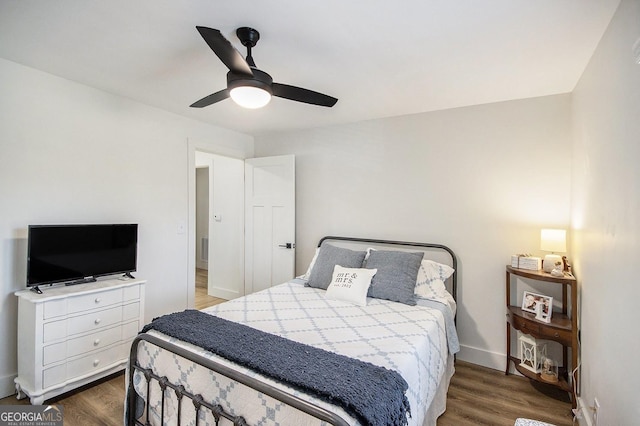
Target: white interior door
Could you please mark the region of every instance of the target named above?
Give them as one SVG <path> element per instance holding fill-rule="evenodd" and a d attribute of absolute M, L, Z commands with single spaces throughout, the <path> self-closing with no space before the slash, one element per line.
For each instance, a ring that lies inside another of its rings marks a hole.
<path fill-rule="evenodd" d="M 245 290 L 247 294 L 261 290 L 287 281 L 294 277 L 295 271 L 295 157 L 291 155 L 257 158 L 245 160 Z"/>

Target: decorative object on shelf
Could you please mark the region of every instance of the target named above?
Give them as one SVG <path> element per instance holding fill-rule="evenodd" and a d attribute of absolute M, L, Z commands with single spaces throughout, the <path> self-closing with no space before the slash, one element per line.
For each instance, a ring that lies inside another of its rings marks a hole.
<path fill-rule="evenodd" d="M 562 257 L 554 253 L 561 253 L 566 252 L 566 230 L 562 229 L 541 229 L 541 240 L 540 249 L 543 251 L 548 251 L 552 253 L 546 255 L 543 262 L 543 271 L 550 273 L 558 262 L 563 262 Z"/>
<path fill-rule="evenodd" d="M 563 262 L 556 262 L 556 263 L 550 274 L 555 277 L 563 277 L 564 275 L 564 267 Z"/>
<path fill-rule="evenodd" d="M 523 292 L 522 310 L 536 314 L 537 314 L 537 307 L 541 305 L 542 311 L 545 315 L 551 316 L 551 310 L 552 306 L 553 298 L 548 296 L 538 294 L 527 291 Z"/>
<path fill-rule="evenodd" d="M 547 357 L 547 346 L 546 342 L 538 340 L 527 334 L 522 334 L 519 336 L 520 348 L 520 360 L 521 358 L 520 366 L 525 368 L 535 373 L 541 373 L 543 365 L 541 360 Z"/>
<path fill-rule="evenodd" d="M 511 255 L 511 266 L 515 268 L 531 270 L 540 270 L 542 265 L 542 259 L 538 257 L 535 257 L 530 254 L 517 254 L 515 255 Z"/>
<path fill-rule="evenodd" d="M 536 302 L 536 314 L 535 319 L 546 323 L 550 323 L 552 314 L 552 298 L 545 298 L 541 300 L 543 301 Z"/>
<path fill-rule="evenodd" d="M 551 358 L 547 356 L 542 356 L 542 365 L 540 373 L 540 377 L 543 381 L 551 383 L 558 383 L 558 366 L 556 362 Z"/>

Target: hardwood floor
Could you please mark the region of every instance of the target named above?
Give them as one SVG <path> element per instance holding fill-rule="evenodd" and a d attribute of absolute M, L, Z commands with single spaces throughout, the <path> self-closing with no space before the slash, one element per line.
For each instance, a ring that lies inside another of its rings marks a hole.
<path fill-rule="evenodd" d="M 571 406 L 566 393 L 548 392 L 542 393 L 526 378 L 515 376 L 506 376 L 501 372 L 461 361 L 457 361 L 455 374 L 452 379 L 448 394 L 447 411 L 438 419 L 438 426 L 458 426 L 471 425 L 512 426 L 519 416 L 543 421 L 560 426 L 572 425 Z M 47 403 L 63 405 L 65 426 L 110 425 L 121 425 L 124 411 L 125 383 L 124 373 L 90 387 Z M 12 396 L 0 400 L 0 405 L 28 404 L 27 398 L 19 401 Z"/>
<path fill-rule="evenodd" d="M 196 286 L 198 288 L 204 288 L 206 289 L 208 285 L 208 270 L 199 268 L 196 268 L 196 276 L 195 274 Z"/>
<path fill-rule="evenodd" d="M 513 375 L 506 376 L 501 372 L 461 361 L 456 361 L 456 372 L 451 381 L 447 401 L 447 411 L 438 419 L 438 426 L 458 426 L 471 425 L 512 426 L 519 416 L 543 421 L 560 426 L 572 426 L 571 405 L 567 394 L 549 386 L 532 382 L 525 378 Z M 125 374 L 119 374 L 47 402 L 64 406 L 64 426 L 123 425 L 125 385 Z M 196 279 L 201 284 L 196 286 L 195 304 L 197 310 L 220 303 L 225 300 L 206 295 L 206 270 L 197 270 Z M 28 399 L 17 400 L 14 395 L 0 400 L 0 405 L 29 405 Z"/>
<path fill-rule="evenodd" d="M 200 310 L 205 308 L 211 306 L 224 302 L 226 300 L 219 298 L 207 295 L 208 277 L 208 271 L 204 269 L 196 269 L 196 277 L 195 298 L 194 305 L 195 309 Z"/>
<path fill-rule="evenodd" d="M 460 361 L 456 361 L 456 373 L 452 378 L 447 399 L 447 411 L 438 419 L 438 426 L 478 425 L 505 426 L 512 426 L 518 417 L 527 418 L 546 422 L 559 426 L 568 426 L 573 424 L 570 399 L 567 393 L 548 385 L 531 381 L 523 377 L 513 375 L 505 376 L 503 372 Z"/>

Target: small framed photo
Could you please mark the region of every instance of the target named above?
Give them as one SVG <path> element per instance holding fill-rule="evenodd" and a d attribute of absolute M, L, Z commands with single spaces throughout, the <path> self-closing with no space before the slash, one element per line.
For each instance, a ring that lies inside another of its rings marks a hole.
<path fill-rule="evenodd" d="M 523 295 L 522 310 L 533 313 L 541 317 L 539 318 L 547 322 L 551 319 L 553 298 L 551 297 L 533 293 L 525 291 Z"/>

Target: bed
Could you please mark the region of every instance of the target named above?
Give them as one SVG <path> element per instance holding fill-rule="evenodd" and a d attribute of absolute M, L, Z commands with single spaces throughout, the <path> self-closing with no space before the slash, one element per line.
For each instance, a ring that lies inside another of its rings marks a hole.
<path fill-rule="evenodd" d="M 459 349 L 455 325 L 457 282 L 457 259 L 452 250 L 440 244 L 421 243 L 341 237 L 324 237 L 320 242 L 307 273 L 286 283 L 199 311 L 187 311 L 164 316 L 150 323 L 132 344 L 127 374 L 126 424 L 226 425 L 339 425 L 384 424 L 435 425 L 437 417 L 443 413 L 455 354 Z M 349 285 L 340 282 L 343 277 L 350 277 Z"/>

